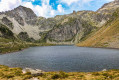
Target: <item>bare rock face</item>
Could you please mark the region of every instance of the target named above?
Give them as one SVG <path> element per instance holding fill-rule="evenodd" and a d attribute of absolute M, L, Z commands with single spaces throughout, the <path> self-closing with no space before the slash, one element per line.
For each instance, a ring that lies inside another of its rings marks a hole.
<path fill-rule="evenodd" d="M 115 0 L 115 2 L 118 2 L 119 0 Z"/>
<path fill-rule="evenodd" d="M 101 14 L 108 14 L 113 13 L 118 7 L 119 9 L 119 0 L 114 0 L 116 1 L 113 1 L 109 3 L 104 4 L 97 12 Z"/>
<path fill-rule="evenodd" d="M 12 29 L 14 28 L 12 27 L 14 27 L 12 22 L 6 17 L 3 17 L 2 20 L 2 22 Z"/>
<path fill-rule="evenodd" d="M 20 6 L 18 7 L 13 10 L 4 12 L 3 14 L 4 14 L 12 18 L 16 18 L 14 19 L 17 20 L 19 24 L 22 24 L 20 25 L 24 26 L 24 21 L 28 23 L 30 22 L 30 20 L 34 21 L 32 20 L 37 18 L 37 17 L 35 13 L 30 9 L 22 6 Z"/>
<path fill-rule="evenodd" d="M 50 31 L 48 36 L 49 40 L 53 41 L 57 41 L 62 42 L 62 41 L 66 42 L 64 41 L 69 41 L 73 40 L 75 36 L 78 32 L 79 30 L 79 25 L 81 27 L 79 22 L 77 21 L 79 20 L 76 20 L 70 23 L 62 24 L 56 25 L 56 26 L 55 30 L 54 28 L 51 32 Z"/>

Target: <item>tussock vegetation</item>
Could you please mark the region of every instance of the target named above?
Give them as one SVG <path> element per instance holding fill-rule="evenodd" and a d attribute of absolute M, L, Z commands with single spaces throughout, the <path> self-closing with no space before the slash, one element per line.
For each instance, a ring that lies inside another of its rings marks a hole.
<path fill-rule="evenodd" d="M 96 72 L 71 72 L 67 73 L 62 71 L 56 72 L 43 72 L 45 73 L 41 76 L 34 77 L 31 73 L 27 73 L 23 74 L 22 71 L 22 69 L 20 68 L 10 68 L 6 66 L 0 65 L 0 80 L 30 80 L 32 78 L 36 78 L 40 80 L 119 80 L 119 70 L 115 70 L 117 69 L 113 70 L 104 71 Z"/>

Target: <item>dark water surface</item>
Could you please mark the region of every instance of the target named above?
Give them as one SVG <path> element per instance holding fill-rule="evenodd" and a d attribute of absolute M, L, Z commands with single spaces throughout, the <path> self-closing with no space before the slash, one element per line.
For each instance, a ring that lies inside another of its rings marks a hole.
<path fill-rule="evenodd" d="M 20 67 L 24 68 L 26 67 L 30 68 L 39 69 L 46 71 L 61 71 L 59 70 L 70 72 L 81 71 L 85 72 L 100 71 L 104 69 L 119 69 L 119 50 L 114 49 L 110 49 L 92 48 L 79 47 L 71 46 L 48 46 L 44 47 L 35 47 L 27 49 L 22 51 L 9 54 L 6 54 L 0 55 L 0 64 L 5 65 L 12 67 Z"/>

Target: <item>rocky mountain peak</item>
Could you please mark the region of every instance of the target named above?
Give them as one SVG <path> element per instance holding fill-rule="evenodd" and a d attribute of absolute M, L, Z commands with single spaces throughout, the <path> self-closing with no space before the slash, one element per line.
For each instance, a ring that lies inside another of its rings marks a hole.
<path fill-rule="evenodd" d="M 119 0 L 115 0 L 115 2 L 119 1 Z"/>
<path fill-rule="evenodd" d="M 25 17 L 25 19 L 29 18 L 27 19 L 33 19 L 37 17 L 35 13 L 29 8 L 27 8 L 23 6 L 20 5 L 20 6 L 14 9 L 13 11 L 20 15 L 21 17 Z"/>
<path fill-rule="evenodd" d="M 2 14 L 4 14 L 10 17 L 16 19 L 14 20 L 18 21 L 19 24 L 23 26 L 24 26 L 24 22 L 29 22 L 29 21 L 37 18 L 36 14 L 29 8 L 27 8 L 23 6 L 19 5 L 21 6 L 19 6 L 16 8 L 10 11 L 3 12 Z"/>
<path fill-rule="evenodd" d="M 115 0 L 109 3 L 104 4 L 100 9 L 99 8 L 97 12 L 104 14 L 107 13 L 105 14 L 112 13 L 118 8 L 119 8 L 119 0 Z"/>

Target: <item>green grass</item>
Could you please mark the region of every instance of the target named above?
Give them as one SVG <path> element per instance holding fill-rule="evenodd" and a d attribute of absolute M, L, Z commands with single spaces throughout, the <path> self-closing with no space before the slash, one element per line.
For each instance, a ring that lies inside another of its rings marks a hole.
<path fill-rule="evenodd" d="M 22 41 L 9 39 L 3 38 L 0 37 L 0 53 L 8 53 L 22 50 L 26 48 L 37 46 L 51 46 L 54 44 L 42 43 L 38 43 L 24 42 Z"/>

